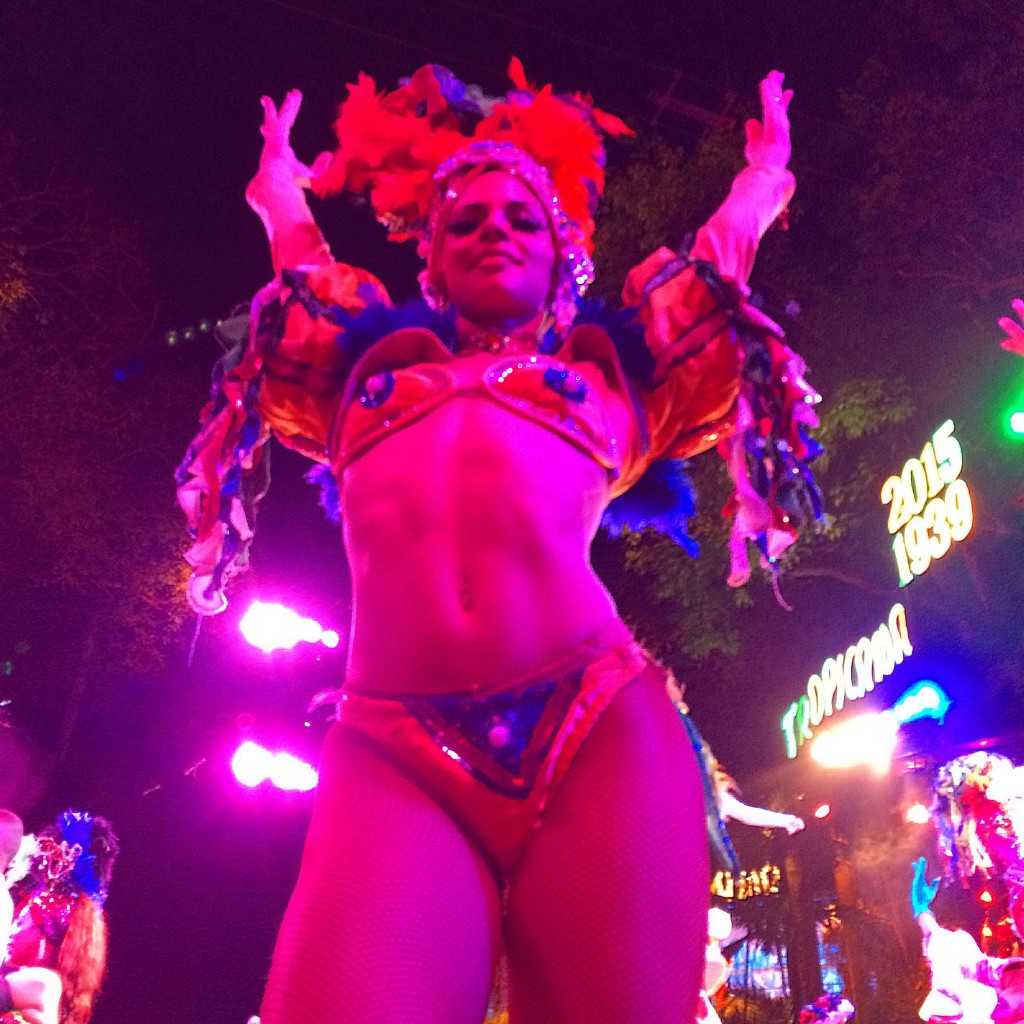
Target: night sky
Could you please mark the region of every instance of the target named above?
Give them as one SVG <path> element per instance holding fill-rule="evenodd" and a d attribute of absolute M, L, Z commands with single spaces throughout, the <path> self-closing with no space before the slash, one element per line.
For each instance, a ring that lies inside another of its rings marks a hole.
<path fill-rule="evenodd" d="M 218 354 L 208 336 L 167 353 L 165 332 L 224 316 L 265 282 L 271 270 L 262 228 L 242 195 L 258 159 L 261 94 L 279 99 L 294 86 L 306 95 L 294 138 L 297 153 L 310 158 L 331 144 L 329 127 L 336 104 L 362 68 L 388 87 L 424 62 L 441 62 L 493 95 L 504 90 L 508 57 L 520 56 L 531 80 L 592 92 L 598 105 L 640 126 L 653 117 L 650 94 L 667 90 L 678 73 L 677 95 L 714 111 L 732 94 L 751 100 L 765 71 L 779 67 L 796 93 L 791 109 L 796 148 L 807 124 L 821 130 L 860 71 L 872 37 L 874 2 L 712 0 L 708 3 L 543 2 L 354 0 L 346 4 L 317 0 L 121 0 L 8 0 L 0 12 L 0 111 L 13 132 L 52 148 L 142 233 L 161 302 L 149 343 L 161 359 L 182 359 L 200 376 Z M 269 662 L 217 624 L 204 628 L 191 668 L 184 663 L 190 634 L 179 643 L 175 663 L 158 684 L 137 679 L 125 693 L 126 717 L 85 715 L 87 737 L 78 743 L 73 770 L 57 774 L 26 815 L 30 828 L 44 824 L 36 818 L 75 800 L 113 818 L 124 852 L 112 885 L 110 977 L 94 1017 L 96 1024 L 241 1022 L 256 1011 L 274 932 L 296 870 L 309 797 L 243 792 L 230 781 L 226 760 L 243 715 L 255 716 L 268 742 L 285 737 L 313 758 L 324 715 L 303 729 L 305 700 L 337 677 L 340 654 L 299 649 Z M 709 734 L 732 768 L 756 770 L 780 763 L 776 708 L 797 697 L 808 673 L 886 616 L 895 592 L 867 608 L 862 598 L 833 598 L 809 585 L 797 614 L 807 643 L 781 686 L 770 669 L 786 647 L 787 614 L 771 604 L 761 612 L 770 634 L 751 663 L 743 731 L 733 728 L 738 713 L 715 708 L 712 684 L 697 680 Z M 312 497 L 293 504 L 303 466 L 286 456 L 278 460 L 257 547 L 265 598 L 307 594 L 307 610 L 332 626 L 345 614 L 344 566 L 333 530 L 319 517 Z M 413 263 L 409 251 L 389 246 L 367 216 L 336 201 L 316 208 L 336 255 L 377 272 L 400 298 L 411 295 Z M 921 671 L 948 669 L 969 689 L 970 668 L 936 640 Z M 1002 733 L 977 712 L 960 723 L 962 740 Z M 693 127 L 663 113 L 658 124 L 678 145 L 693 142 Z M 1012 601 L 1016 576 L 1008 571 L 989 591 L 994 602 Z M 893 444 L 904 459 L 915 452 L 916 435 Z M 194 410 L 182 409 L 182 444 L 192 430 Z M 929 642 L 944 630 L 941 617 L 929 626 Z M 837 630 L 836 606 L 853 624 Z M 324 573 L 340 582 L 327 589 L 317 582 Z M 1020 175 L 1021 156 L 1006 173 Z M 994 326 L 986 344 L 998 348 Z"/>

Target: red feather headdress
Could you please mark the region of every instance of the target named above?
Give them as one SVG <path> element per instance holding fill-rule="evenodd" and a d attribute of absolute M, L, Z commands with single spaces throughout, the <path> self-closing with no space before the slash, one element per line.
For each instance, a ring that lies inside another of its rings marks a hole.
<path fill-rule="evenodd" d="M 321 195 L 344 190 L 367 195 L 375 213 L 395 240 L 416 239 L 429 267 L 421 278 L 428 301 L 440 299 L 431 269 L 433 242 L 442 208 L 459 194 L 459 181 L 473 167 L 496 166 L 518 176 L 538 196 L 549 215 L 559 255 L 560 276 L 556 289 L 556 318 L 562 323 L 593 278 L 593 215 L 605 184 L 603 135 L 633 134 L 622 121 L 594 107 L 590 96 L 555 94 L 550 85 L 539 89 L 527 81 L 521 62 L 513 57 L 508 71 L 513 87 L 505 97 L 493 99 L 459 81 L 446 67 L 424 65 L 392 92 L 378 92 L 372 79 L 362 73 L 342 104 L 334 127 L 339 143 L 328 169 L 315 185 Z"/>

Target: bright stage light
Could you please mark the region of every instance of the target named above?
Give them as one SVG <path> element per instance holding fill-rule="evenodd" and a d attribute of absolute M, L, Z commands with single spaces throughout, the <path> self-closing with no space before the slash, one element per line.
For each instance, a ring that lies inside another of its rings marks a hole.
<path fill-rule="evenodd" d="M 910 823 L 921 825 L 927 824 L 931 818 L 927 808 L 924 804 L 917 802 L 912 805 L 907 809 L 906 816 L 906 820 Z"/>
<path fill-rule="evenodd" d="M 318 780 L 317 774 L 308 764 L 285 752 L 279 752 L 274 757 L 270 779 L 277 788 L 286 791 L 293 791 L 306 792 L 316 787 Z"/>
<path fill-rule="evenodd" d="M 318 782 L 318 775 L 311 766 L 286 752 L 272 752 L 251 741 L 245 741 L 237 749 L 232 758 L 231 767 L 238 782 L 253 789 L 268 780 L 280 790 L 305 792 L 315 788 Z"/>
<path fill-rule="evenodd" d="M 319 623 L 312 619 L 300 616 L 294 611 L 280 604 L 254 601 L 241 619 L 239 626 L 244 638 L 251 644 L 267 653 L 279 649 L 293 649 L 299 641 L 312 643 L 321 642 L 329 648 L 337 647 L 340 639 L 336 631 L 323 629 Z"/>
<path fill-rule="evenodd" d="M 816 819 L 822 820 L 829 816 L 831 812 L 830 804 L 824 803 L 817 807 L 813 813 Z"/>
<path fill-rule="evenodd" d="M 884 711 L 877 714 L 864 715 L 845 721 L 813 740 L 810 750 L 811 758 L 826 768 L 849 768 L 861 765 L 870 765 L 877 774 L 883 774 L 889 770 L 892 755 L 896 747 L 899 722 L 892 712 Z"/>
<path fill-rule="evenodd" d="M 232 758 L 231 767 L 237 781 L 250 788 L 254 788 L 266 780 L 270 775 L 272 764 L 272 754 L 252 741 L 245 741 L 237 749 Z"/>

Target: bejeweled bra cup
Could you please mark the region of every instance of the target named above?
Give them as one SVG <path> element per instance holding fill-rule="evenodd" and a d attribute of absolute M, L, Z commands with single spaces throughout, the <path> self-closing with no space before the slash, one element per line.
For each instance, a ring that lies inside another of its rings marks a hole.
<path fill-rule="evenodd" d="M 533 355 L 509 359 L 490 365 L 483 375 L 483 385 L 487 393 L 516 412 L 563 437 L 616 477 L 620 467 L 620 459 L 606 410 L 597 393 L 590 387 L 582 376 L 565 364 L 553 359 Z"/>
<path fill-rule="evenodd" d="M 337 448 L 332 454 L 332 464 L 335 471 L 342 469 L 388 435 L 408 426 L 427 415 L 456 393 L 455 382 L 443 365 L 423 364 L 393 371 L 387 370 L 376 373 L 364 380 L 347 408 L 341 411 L 342 420 L 340 432 L 336 434 Z"/>
<path fill-rule="evenodd" d="M 373 373 L 356 388 L 348 407 L 340 411 L 341 421 L 331 462 L 337 472 L 385 437 L 423 418 L 456 394 L 480 393 L 561 437 L 616 476 L 620 468 L 620 457 L 606 411 L 600 397 L 581 375 L 562 362 L 541 355 L 524 355 L 497 360 L 485 368 L 479 380 L 469 385 L 458 384 L 449 364 L 426 363 Z"/>

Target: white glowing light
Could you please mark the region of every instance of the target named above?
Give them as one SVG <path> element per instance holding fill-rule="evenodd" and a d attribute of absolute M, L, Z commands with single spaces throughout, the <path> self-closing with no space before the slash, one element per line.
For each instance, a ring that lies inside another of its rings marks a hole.
<path fill-rule="evenodd" d="M 280 790 L 305 792 L 315 788 L 318 782 L 318 775 L 310 765 L 286 752 L 273 752 L 252 741 L 245 741 L 237 748 L 230 765 L 236 778 L 241 784 L 253 789 L 268 780 Z"/>
<path fill-rule="evenodd" d="M 820 805 L 814 810 L 814 818 L 821 820 L 829 816 L 831 812 L 831 808 L 829 804 L 825 803 Z"/>
<path fill-rule="evenodd" d="M 231 761 L 232 772 L 239 783 L 253 789 L 269 777 L 272 767 L 272 755 L 259 745 L 251 741 L 245 741 L 237 749 Z"/>
<path fill-rule="evenodd" d="M 921 825 L 927 824 L 931 818 L 927 808 L 924 804 L 917 802 L 908 808 L 906 814 L 906 820 L 910 823 Z"/>
<path fill-rule="evenodd" d="M 279 752 L 273 756 L 273 762 L 269 780 L 280 790 L 306 792 L 316 787 L 318 780 L 317 774 L 311 766 L 286 752 Z"/>
<path fill-rule="evenodd" d="M 317 621 L 301 616 L 291 609 L 280 604 L 254 601 L 240 621 L 239 626 L 244 638 L 251 644 L 267 653 L 279 649 L 293 649 L 299 641 L 311 643 L 321 642 L 329 648 L 337 647 L 340 639 L 336 631 L 323 629 Z"/>
<path fill-rule="evenodd" d="M 834 727 L 814 740 L 810 748 L 810 756 L 818 763 L 827 768 L 849 768 L 861 765 L 868 765 L 878 774 L 883 774 L 890 769 L 892 755 L 896 746 L 899 723 L 895 715 L 887 710 L 877 714 L 863 715 L 846 721 Z"/>

